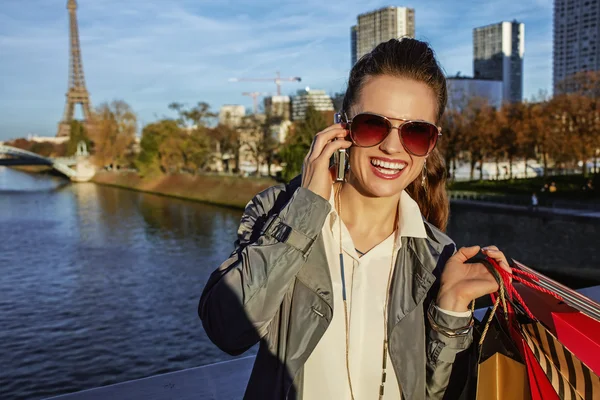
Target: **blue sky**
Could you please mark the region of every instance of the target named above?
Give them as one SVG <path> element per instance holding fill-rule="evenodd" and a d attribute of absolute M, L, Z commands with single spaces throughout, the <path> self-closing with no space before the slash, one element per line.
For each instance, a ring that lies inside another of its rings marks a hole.
<path fill-rule="evenodd" d="M 171 114 L 166 105 L 174 101 L 190 104 L 207 100 L 216 111 L 221 104 L 242 104 L 251 107 L 251 99 L 240 94 L 245 91 L 275 92 L 275 84 L 267 82 L 228 82 L 230 77 L 269 77 L 280 71 L 283 76 L 302 76 L 302 83 L 283 83 L 283 93 L 288 94 L 306 86 L 334 93 L 343 90 L 350 67 L 350 26 L 354 24 L 358 14 L 388 5 L 407 6 L 416 9 L 416 38 L 430 42 L 446 72 L 451 76 L 460 70 L 463 75 L 472 75 L 472 28 L 515 18 L 525 24 L 524 96 L 529 98 L 541 89 L 551 92 L 552 68 L 552 0 L 431 1 L 425 0 L 394 3 L 366 0 L 329 1 L 325 0 L 280 1 L 263 0 L 78 0 L 79 26 L 86 83 L 94 105 L 115 99 L 122 99 L 131 104 L 142 125 Z M 53 136 L 63 112 L 68 73 L 68 16 L 65 0 L 0 0 L 0 140 L 25 136 L 30 133 Z"/>

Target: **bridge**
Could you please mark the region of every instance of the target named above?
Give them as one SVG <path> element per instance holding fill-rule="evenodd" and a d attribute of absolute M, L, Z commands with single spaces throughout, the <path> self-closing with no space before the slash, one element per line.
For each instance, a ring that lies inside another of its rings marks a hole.
<path fill-rule="evenodd" d="M 0 166 L 46 165 L 51 167 L 66 177 L 74 181 L 83 181 L 91 179 L 94 176 L 93 167 L 87 166 L 80 168 L 83 160 L 89 156 L 85 142 L 79 142 L 76 154 L 72 157 L 49 158 L 29 151 L 5 145 L 0 144 Z"/>

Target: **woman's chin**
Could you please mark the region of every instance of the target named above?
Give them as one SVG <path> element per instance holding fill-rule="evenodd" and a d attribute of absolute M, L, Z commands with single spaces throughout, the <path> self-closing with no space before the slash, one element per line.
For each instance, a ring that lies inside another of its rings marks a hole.
<path fill-rule="evenodd" d="M 398 194 L 405 188 L 398 182 L 391 181 L 393 182 L 368 182 L 362 186 L 365 194 L 371 197 L 390 197 Z"/>

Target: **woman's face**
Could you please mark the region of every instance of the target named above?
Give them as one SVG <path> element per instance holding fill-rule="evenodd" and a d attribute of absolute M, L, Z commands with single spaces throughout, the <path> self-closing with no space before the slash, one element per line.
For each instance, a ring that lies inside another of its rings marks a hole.
<path fill-rule="evenodd" d="M 398 129 L 393 129 L 383 142 L 376 146 L 367 148 L 352 146 L 350 152 L 350 165 L 353 183 L 363 194 L 373 197 L 389 197 L 399 193 L 418 177 L 420 178 L 426 157 L 417 157 L 410 154 L 402 147 Z M 347 117 L 352 118 L 357 114 L 363 112 L 369 112 L 385 116 L 389 118 L 398 118 L 410 120 L 422 120 L 435 124 L 437 109 L 437 97 L 430 87 L 423 83 L 409 79 L 384 75 L 369 78 L 363 86 L 359 97 Z M 376 167 L 377 160 L 392 163 L 391 168 L 382 171 L 380 166 Z M 391 120 L 393 127 L 399 126 L 404 122 L 396 120 Z"/>

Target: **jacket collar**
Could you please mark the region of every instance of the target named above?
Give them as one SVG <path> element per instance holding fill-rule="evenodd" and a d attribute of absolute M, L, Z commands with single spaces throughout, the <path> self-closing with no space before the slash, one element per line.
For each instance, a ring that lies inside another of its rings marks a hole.
<path fill-rule="evenodd" d="M 446 246 L 454 244 L 449 238 L 426 221 L 424 221 L 424 226 L 427 232 L 427 238 L 401 237 L 402 245 L 397 256 L 394 275 L 392 279 L 392 291 L 390 295 L 390 316 L 394 315 L 389 324 L 390 329 L 421 302 L 436 279 L 434 272 L 439 257 Z M 307 258 L 305 265 L 300 270 L 297 275 L 300 280 L 327 303 L 333 311 L 333 300 L 332 283 L 323 240 L 320 234 Z"/>

